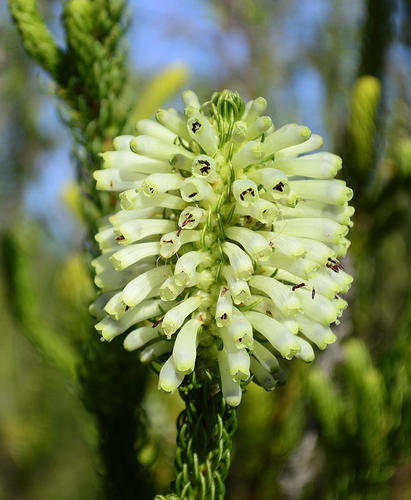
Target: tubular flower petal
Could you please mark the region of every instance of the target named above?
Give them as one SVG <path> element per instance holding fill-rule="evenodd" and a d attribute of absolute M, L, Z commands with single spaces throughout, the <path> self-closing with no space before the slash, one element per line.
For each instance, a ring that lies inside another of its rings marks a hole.
<path fill-rule="evenodd" d="M 342 169 L 342 158 L 327 152 L 315 152 L 323 143 L 322 138 L 299 124 L 289 124 L 275 130 L 271 118 L 263 115 L 267 106 L 266 100 L 260 97 L 245 104 L 237 93 L 226 90 L 215 94 L 203 105 L 192 91 L 183 92 L 184 113 L 171 109 L 158 111 L 154 120 L 142 120 L 137 125 L 138 136 L 123 135 L 113 140 L 113 150 L 101 154 L 102 168 L 94 173 L 98 190 L 118 192 L 118 209 L 104 220 L 96 236 L 101 252 L 92 262 L 101 294 L 90 307 L 90 312 L 97 320 L 96 328 L 106 342 L 125 332 L 124 348 L 139 351 L 142 362 L 160 362 L 159 388 L 167 392 L 175 391 L 187 375 L 199 366 L 218 371 L 223 395 L 229 405 L 236 406 L 241 402 L 243 384 L 249 379 L 272 391 L 281 377 L 280 358 L 289 360 L 295 357 L 310 363 L 314 358 L 313 346 L 323 349 L 337 339 L 329 326 L 338 321 L 347 304 L 340 296 L 348 291 L 352 281 L 338 259 L 344 256 L 349 246 L 347 235 L 354 209 L 348 205 L 353 193 L 346 183 L 333 177 Z"/>

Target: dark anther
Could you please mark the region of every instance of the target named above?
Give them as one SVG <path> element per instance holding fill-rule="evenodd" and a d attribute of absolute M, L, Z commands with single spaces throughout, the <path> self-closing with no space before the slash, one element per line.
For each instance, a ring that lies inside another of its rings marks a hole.
<path fill-rule="evenodd" d="M 182 229 L 182 227 L 178 227 L 178 232 L 177 230 L 176 236 L 179 237 L 181 233 Z"/>
<path fill-rule="evenodd" d="M 207 174 L 210 170 L 210 166 L 204 166 L 200 168 L 200 172 L 203 174 Z"/>
<path fill-rule="evenodd" d="M 206 160 L 198 160 L 198 163 L 206 166 L 210 166 L 210 163 Z"/>
<path fill-rule="evenodd" d="M 305 286 L 305 283 L 300 283 L 296 285 L 295 284 L 292 288 L 292 291 L 296 291 L 295 290 L 304 286 Z"/>
<path fill-rule="evenodd" d="M 173 243 L 173 240 L 171 239 L 167 240 L 163 240 L 163 243 Z"/>
<path fill-rule="evenodd" d="M 228 288 L 224 287 L 223 288 L 221 292 L 221 297 L 225 295 L 225 294 L 228 290 Z"/>
<path fill-rule="evenodd" d="M 311 296 L 313 300 L 315 297 L 316 292 L 314 288 L 313 288 Z"/>
<path fill-rule="evenodd" d="M 224 313 L 221 315 L 221 319 L 224 320 L 228 319 L 227 318 L 227 314 L 225 313 Z"/>
<path fill-rule="evenodd" d="M 188 215 L 184 221 L 183 222 L 181 227 L 185 227 L 189 222 L 194 222 L 194 219 L 192 219 L 192 215 L 190 214 L 188 214 Z"/>
<path fill-rule="evenodd" d="M 195 133 L 201 128 L 201 124 L 197 121 L 192 124 L 192 132 Z"/>
<path fill-rule="evenodd" d="M 120 235 L 115 238 L 118 242 L 119 241 L 124 240 L 126 238 L 122 235 Z"/>
<path fill-rule="evenodd" d="M 274 247 L 274 243 L 272 241 L 268 241 L 270 242 L 268 243 L 271 248 Z"/>
<path fill-rule="evenodd" d="M 127 305 L 126 304 L 125 311 L 127 311 L 131 308 Z"/>
<path fill-rule="evenodd" d="M 277 185 L 273 187 L 273 189 L 279 191 L 279 192 L 283 192 L 284 185 L 283 182 L 280 181 Z"/>
<path fill-rule="evenodd" d="M 254 197 L 255 195 L 254 190 L 251 188 L 249 188 L 247 189 L 240 194 L 240 197 L 241 201 L 244 201 L 244 198 L 247 192 L 248 192 Z"/>
<path fill-rule="evenodd" d="M 199 193 L 195 192 L 191 194 L 187 197 L 192 198 L 194 197 Z"/>
<path fill-rule="evenodd" d="M 270 310 L 266 310 L 266 313 L 267 315 L 272 317 L 272 312 Z"/>
<path fill-rule="evenodd" d="M 161 323 L 162 319 L 158 320 L 154 323 L 153 322 L 152 328 L 155 328 Z"/>
<path fill-rule="evenodd" d="M 328 263 L 327 261 L 326 267 L 329 268 L 335 272 L 338 273 L 340 269 L 342 270 L 344 269 L 342 265 L 336 260 L 331 258 L 328 258 Z"/>

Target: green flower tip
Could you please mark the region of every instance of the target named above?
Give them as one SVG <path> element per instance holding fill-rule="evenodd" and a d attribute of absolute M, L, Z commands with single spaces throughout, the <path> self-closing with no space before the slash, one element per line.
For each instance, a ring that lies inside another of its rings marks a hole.
<path fill-rule="evenodd" d="M 282 378 L 278 357 L 288 360 L 296 357 L 310 363 L 314 358 L 313 344 L 322 350 L 336 339 L 329 325 L 337 322 L 347 304 L 339 295 L 348 291 L 352 280 L 338 260 L 346 254 L 349 243 L 346 237 L 354 209 L 348 205 L 353 193 L 343 181 L 334 179 L 342 164 L 340 157 L 327 152 L 313 152 L 322 146 L 322 138 L 304 126 L 289 124 L 275 130 L 271 119 L 263 115 L 268 103 L 261 97 L 245 104 L 237 93 L 226 90 L 212 95 L 211 100 L 201 105 L 193 91 L 184 92 L 185 113 L 170 109 L 157 111 L 156 121 L 142 120 L 137 125 L 138 135 L 116 137 L 113 150 L 102 154 L 103 168 L 95 173 L 98 189 L 119 192 L 119 209 L 103 221 L 96 237 L 102 254 L 92 262 L 96 271 L 95 282 L 102 292 L 90 310 L 100 320 L 96 327 L 106 341 L 127 332 L 124 343 L 126 350 L 140 350 L 140 360 L 150 362 L 157 359 L 163 363 L 159 378 L 159 388 L 172 393 L 198 363 L 218 373 L 225 400 L 234 407 L 240 403 L 243 384 L 251 377 L 268 391 Z"/>

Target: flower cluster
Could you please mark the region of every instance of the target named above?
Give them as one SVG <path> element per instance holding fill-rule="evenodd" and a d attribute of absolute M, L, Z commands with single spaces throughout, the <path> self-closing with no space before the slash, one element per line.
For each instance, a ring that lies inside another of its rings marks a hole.
<path fill-rule="evenodd" d="M 103 221 L 96 237 L 102 253 L 92 262 L 96 272 L 95 282 L 102 292 L 90 309 L 99 320 L 96 328 L 107 341 L 127 331 L 123 346 L 129 350 L 139 349 L 142 362 L 164 361 L 159 376 L 159 388 L 173 392 L 196 366 L 218 367 L 224 397 L 231 406 L 239 405 L 242 393 L 241 384 L 252 376 L 254 380 L 268 390 L 274 388 L 279 367 L 277 355 L 289 360 L 294 357 L 310 362 L 314 357 L 312 343 L 322 350 L 336 339 L 329 326 L 337 321 L 347 304 L 338 294 L 347 292 L 352 280 L 337 259 L 346 253 L 349 243 L 346 237 L 354 209 L 347 205 L 353 194 L 344 181 L 334 179 L 342 164 L 340 157 L 327 152 L 312 152 L 322 146 L 322 138 L 304 126 L 289 124 L 275 130 L 270 118 L 263 115 L 267 102 L 261 97 L 245 104 L 236 92 L 225 91 L 215 94 L 203 105 L 191 90 L 183 93 L 184 114 L 172 109 L 157 111 L 156 120 L 142 120 L 137 124 L 138 136 L 118 136 L 114 141 L 114 150 L 102 154 L 104 168 L 94 173 L 98 189 L 119 192 L 121 209 Z"/>

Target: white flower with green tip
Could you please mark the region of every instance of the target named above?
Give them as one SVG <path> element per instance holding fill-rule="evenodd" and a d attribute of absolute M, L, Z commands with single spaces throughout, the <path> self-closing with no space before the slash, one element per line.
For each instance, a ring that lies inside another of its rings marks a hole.
<path fill-rule="evenodd" d="M 143 120 L 137 123 L 137 136 L 125 135 L 113 139 L 114 150 L 102 153 L 102 169 L 95 172 L 98 190 L 120 192 L 118 209 L 104 220 L 96 236 L 102 254 L 92 262 L 101 294 L 89 309 L 98 320 L 96 328 L 108 342 L 125 332 L 124 348 L 139 351 L 142 362 L 160 361 L 159 388 L 167 392 L 174 392 L 188 374 L 200 367 L 219 372 L 222 394 L 229 405 L 236 406 L 241 402 L 243 384 L 250 378 L 268 390 L 273 390 L 281 376 L 278 358 L 298 358 L 310 363 L 314 358 L 313 344 L 321 350 L 336 340 L 330 325 L 337 322 L 347 304 L 339 295 L 348 291 L 353 278 L 343 270 L 338 258 L 344 256 L 349 245 L 347 235 L 354 209 L 348 205 L 353 193 L 343 181 L 333 178 L 342 168 L 341 158 L 328 152 L 316 152 L 324 141 L 304 126 L 289 123 L 276 130 L 270 117 L 264 115 L 268 102 L 260 97 L 245 104 L 237 93 L 228 91 L 213 94 L 203 105 L 193 91 L 184 91 L 184 113 L 171 109 L 157 111 L 154 120 Z"/>

